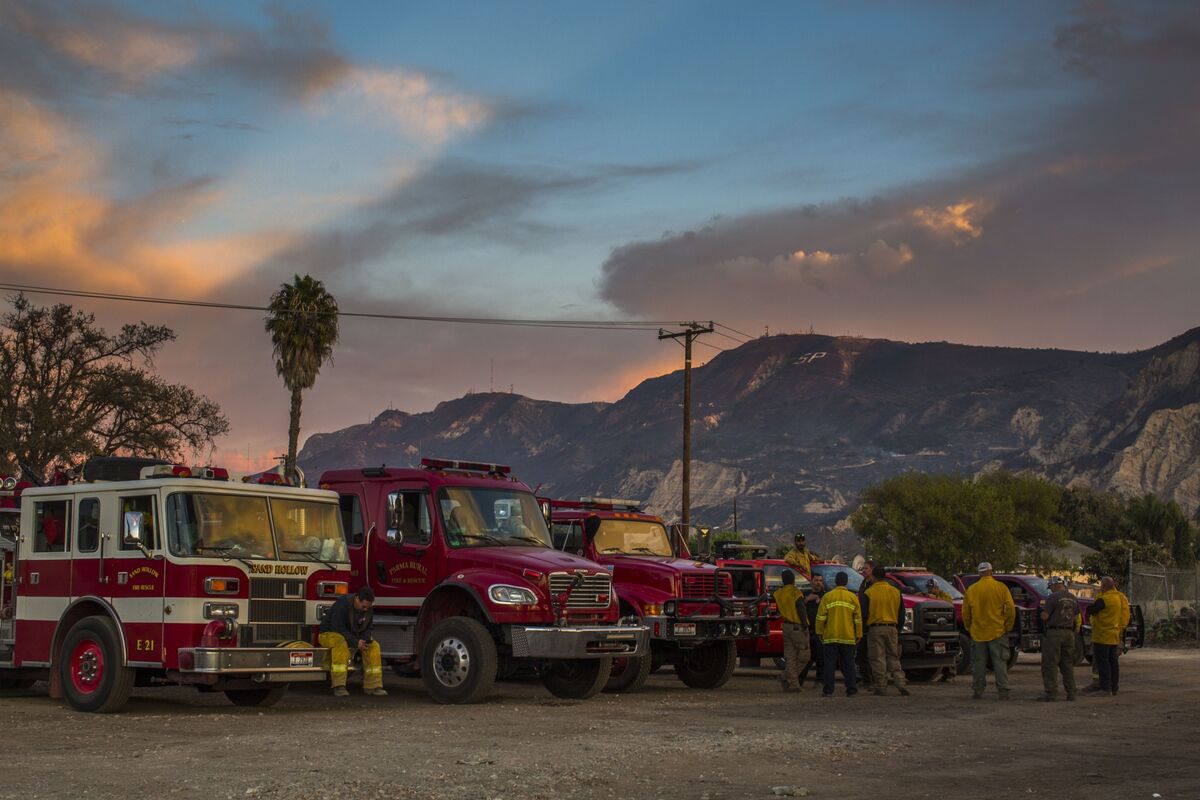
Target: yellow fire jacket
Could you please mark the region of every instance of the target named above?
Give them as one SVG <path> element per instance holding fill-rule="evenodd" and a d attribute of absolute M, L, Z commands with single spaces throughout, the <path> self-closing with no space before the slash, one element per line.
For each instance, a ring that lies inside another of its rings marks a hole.
<path fill-rule="evenodd" d="M 1122 635 L 1131 618 L 1130 604 L 1126 596 L 1115 588 L 1101 594 L 1090 608 L 1089 621 L 1092 627 L 1092 640 L 1094 644 L 1111 645 L 1118 645 L 1122 643 Z"/>
<path fill-rule="evenodd" d="M 869 626 L 878 624 L 899 625 L 903 619 L 902 600 L 900 591 L 888 580 L 877 580 L 863 592 L 866 598 L 867 614 L 866 624 Z"/>
<path fill-rule="evenodd" d="M 785 585 L 773 592 L 773 597 L 783 621 L 808 627 L 808 620 L 806 612 L 797 608 L 797 602 L 803 603 L 803 593 L 793 585 Z"/>
<path fill-rule="evenodd" d="M 812 576 L 811 566 L 813 561 L 816 560 L 816 554 L 807 549 L 802 551 L 794 548 L 785 555 L 785 561 L 800 575 L 807 579 L 811 580 Z"/>
<path fill-rule="evenodd" d="M 863 624 L 860 605 L 856 596 L 840 585 L 824 595 L 819 606 L 816 618 L 816 632 L 824 644 L 842 644 L 855 645 L 862 636 Z"/>
<path fill-rule="evenodd" d="M 985 575 L 967 588 L 962 606 L 962 614 L 963 622 L 972 640 L 980 642 L 992 641 L 1001 637 L 1015 626 L 1016 612 L 1011 593 L 1007 587 L 989 575 Z"/>

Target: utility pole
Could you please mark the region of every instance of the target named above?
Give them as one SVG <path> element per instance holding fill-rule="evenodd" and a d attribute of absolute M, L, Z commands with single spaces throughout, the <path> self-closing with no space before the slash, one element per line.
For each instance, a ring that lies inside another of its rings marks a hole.
<path fill-rule="evenodd" d="M 685 536 L 690 529 L 690 471 L 691 449 L 691 388 L 692 344 L 697 336 L 707 333 L 712 333 L 714 329 L 712 322 L 705 326 L 693 321 L 683 326 L 684 330 L 670 333 L 660 328 L 658 335 L 658 339 L 683 339 L 685 351 L 684 368 L 683 417 L 682 493 L 681 504 L 681 522 L 685 530 Z"/>
<path fill-rule="evenodd" d="M 735 534 L 739 533 L 738 522 L 737 500 L 737 496 L 734 494 L 733 501 L 733 525 Z"/>

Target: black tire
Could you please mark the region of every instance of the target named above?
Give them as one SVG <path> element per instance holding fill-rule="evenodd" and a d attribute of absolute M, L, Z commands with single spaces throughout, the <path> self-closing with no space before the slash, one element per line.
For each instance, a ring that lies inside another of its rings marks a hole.
<path fill-rule="evenodd" d="M 58 654 L 58 668 L 63 692 L 70 705 L 79 712 L 110 713 L 118 710 L 125 705 L 133 689 L 136 671 L 122 663 L 122 653 L 116 627 L 108 617 L 92 616 L 78 621 L 69 631 Z"/>
<path fill-rule="evenodd" d="M 285 686 L 235 690 L 225 690 L 225 694 L 228 700 L 236 706 L 245 707 L 259 707 L 263 708 L 275 706 L 286 694 L 289 687 Z"/>
<path fill-rule="evenodd" d="M 935 667 L 926 667 L 922 668 L 905 669 L 904 671 L 907 681 L 915 683 L 925 683 L 934 680 L 941 673 L 941 668 Z"/>
<path fill-rule="evenodd" d="M 782 656 L 776 656 L 771 658 L 774 665 L 777 669 L 782 670 L 786 669 L 786 658 Z"/>
<path fill-rule="evenodd" d="M 661 670 L 665 663 L 661 658 L 652 654 L 649 672 L 650 674 L 654 674 Z"/>
<path fill-rule="evenodd" d="M 485 626 L 468 617 L 452 617 L 436 624 L 425 638 L 421 648 L 421 677 L 426 690 L 436 702 L 444 704 L 466 704 L 478 702 L 491 691 L 496 679 L 498 666 L 496 646 Z"/>
<path fill-rule="evenodd" d="M 732 676 L 736 665 L 736 647 L 733 641 L 721 641 L 681 651 L 675 667 L 679 679 L 688 687 L 701 689 L 716 689 L 728 682 Z"/>
<path fill-rule="evenodd" d="M 36 679 L 28 678 L 20 678 L 4 677 L 0 676 L 0 691 L 23 691 L 29 689 L 36 683 Z"/>
<path fill-rule="evenodd" d="M 550 692 L 557 697 L 567 699 L 588 699 L 600 693 L 606 686 L 612 666 L 612 659 L 608 657 L 591 659 L 571 659 L 550 661 L 545 664 L 542 671 L 542 682 Z"/>
<path fill-rule="evenodd" d="M 959 632 L 959 651 L 956 657 L 954 666 L 957 674 L 962 675 L 971 673 L 971 657 L 973 642 L 967 634 Z"/>
<path fill-rule="evenodd" d="M 1009 645 L 1009 655 L 1006 665 L 1008 669 L 1012 669 L 1018 662 L 1021 651 L 1016 647 Z"/>
<path fill-rule="evenodd" d="M 643 687 L 651 673 L 652 658 L 648 655 L 639 657 L 613 659 L 611 672 L 603 688 L 604 692 L 615 693 L 633 692 Z"/>

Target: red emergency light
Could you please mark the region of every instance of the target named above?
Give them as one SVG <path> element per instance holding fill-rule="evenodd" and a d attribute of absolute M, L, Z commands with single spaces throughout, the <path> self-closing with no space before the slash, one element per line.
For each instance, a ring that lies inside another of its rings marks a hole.
<path fill-rule="evenodd" d="M 507 475 L 511 473 L 511 466 L 490 463 L 431 458 L 421 458 L 421 467 L 432 470 L 445 470 L 469 472 L 479 472 L 498 475 Z"/>
<path fill-rule="evenodd" d="M 141 470 L 140 477 L 144 479 L 169 477 L 180 478 L 196 478 L 212 480 L 229 480 L 229 473 L 225 468 L 215 467 L 193 467 L 177 464 L 166 464 L 147 467 Z"/>

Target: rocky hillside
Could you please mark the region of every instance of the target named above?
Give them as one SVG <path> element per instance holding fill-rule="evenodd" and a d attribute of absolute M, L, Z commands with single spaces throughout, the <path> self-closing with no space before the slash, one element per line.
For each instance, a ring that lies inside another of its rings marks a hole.
<path fill-rule="evenodd" d="M 998 466 L 1033 469 L 1061 481 L 1171 496 L 1193 514 L 1200 500 L 1200 327 L 1152 350 L 1121 355 L 799 335 L 768 336 L 723 353 L 694 371 L 693 522 L 731 527 L 736 509 L 739 527 L 772 541 L 799 527 L 813 531 L 845 518 L 862 488 L 905 470 L 971 473 Z M 679 514 L 681 373 L 645 380 L 616 403 L 562 404 L 507 394 L 474 394 L 443 403 L 429 413 L 386 412 L 368 424 L 310 437 L 299 457 L 310 475 L 334 466 L 414 463 L 423 455 L 507 462 L 527 482 L 554 496 L 602 495 L 639 498 L 669 519 Z"/>

